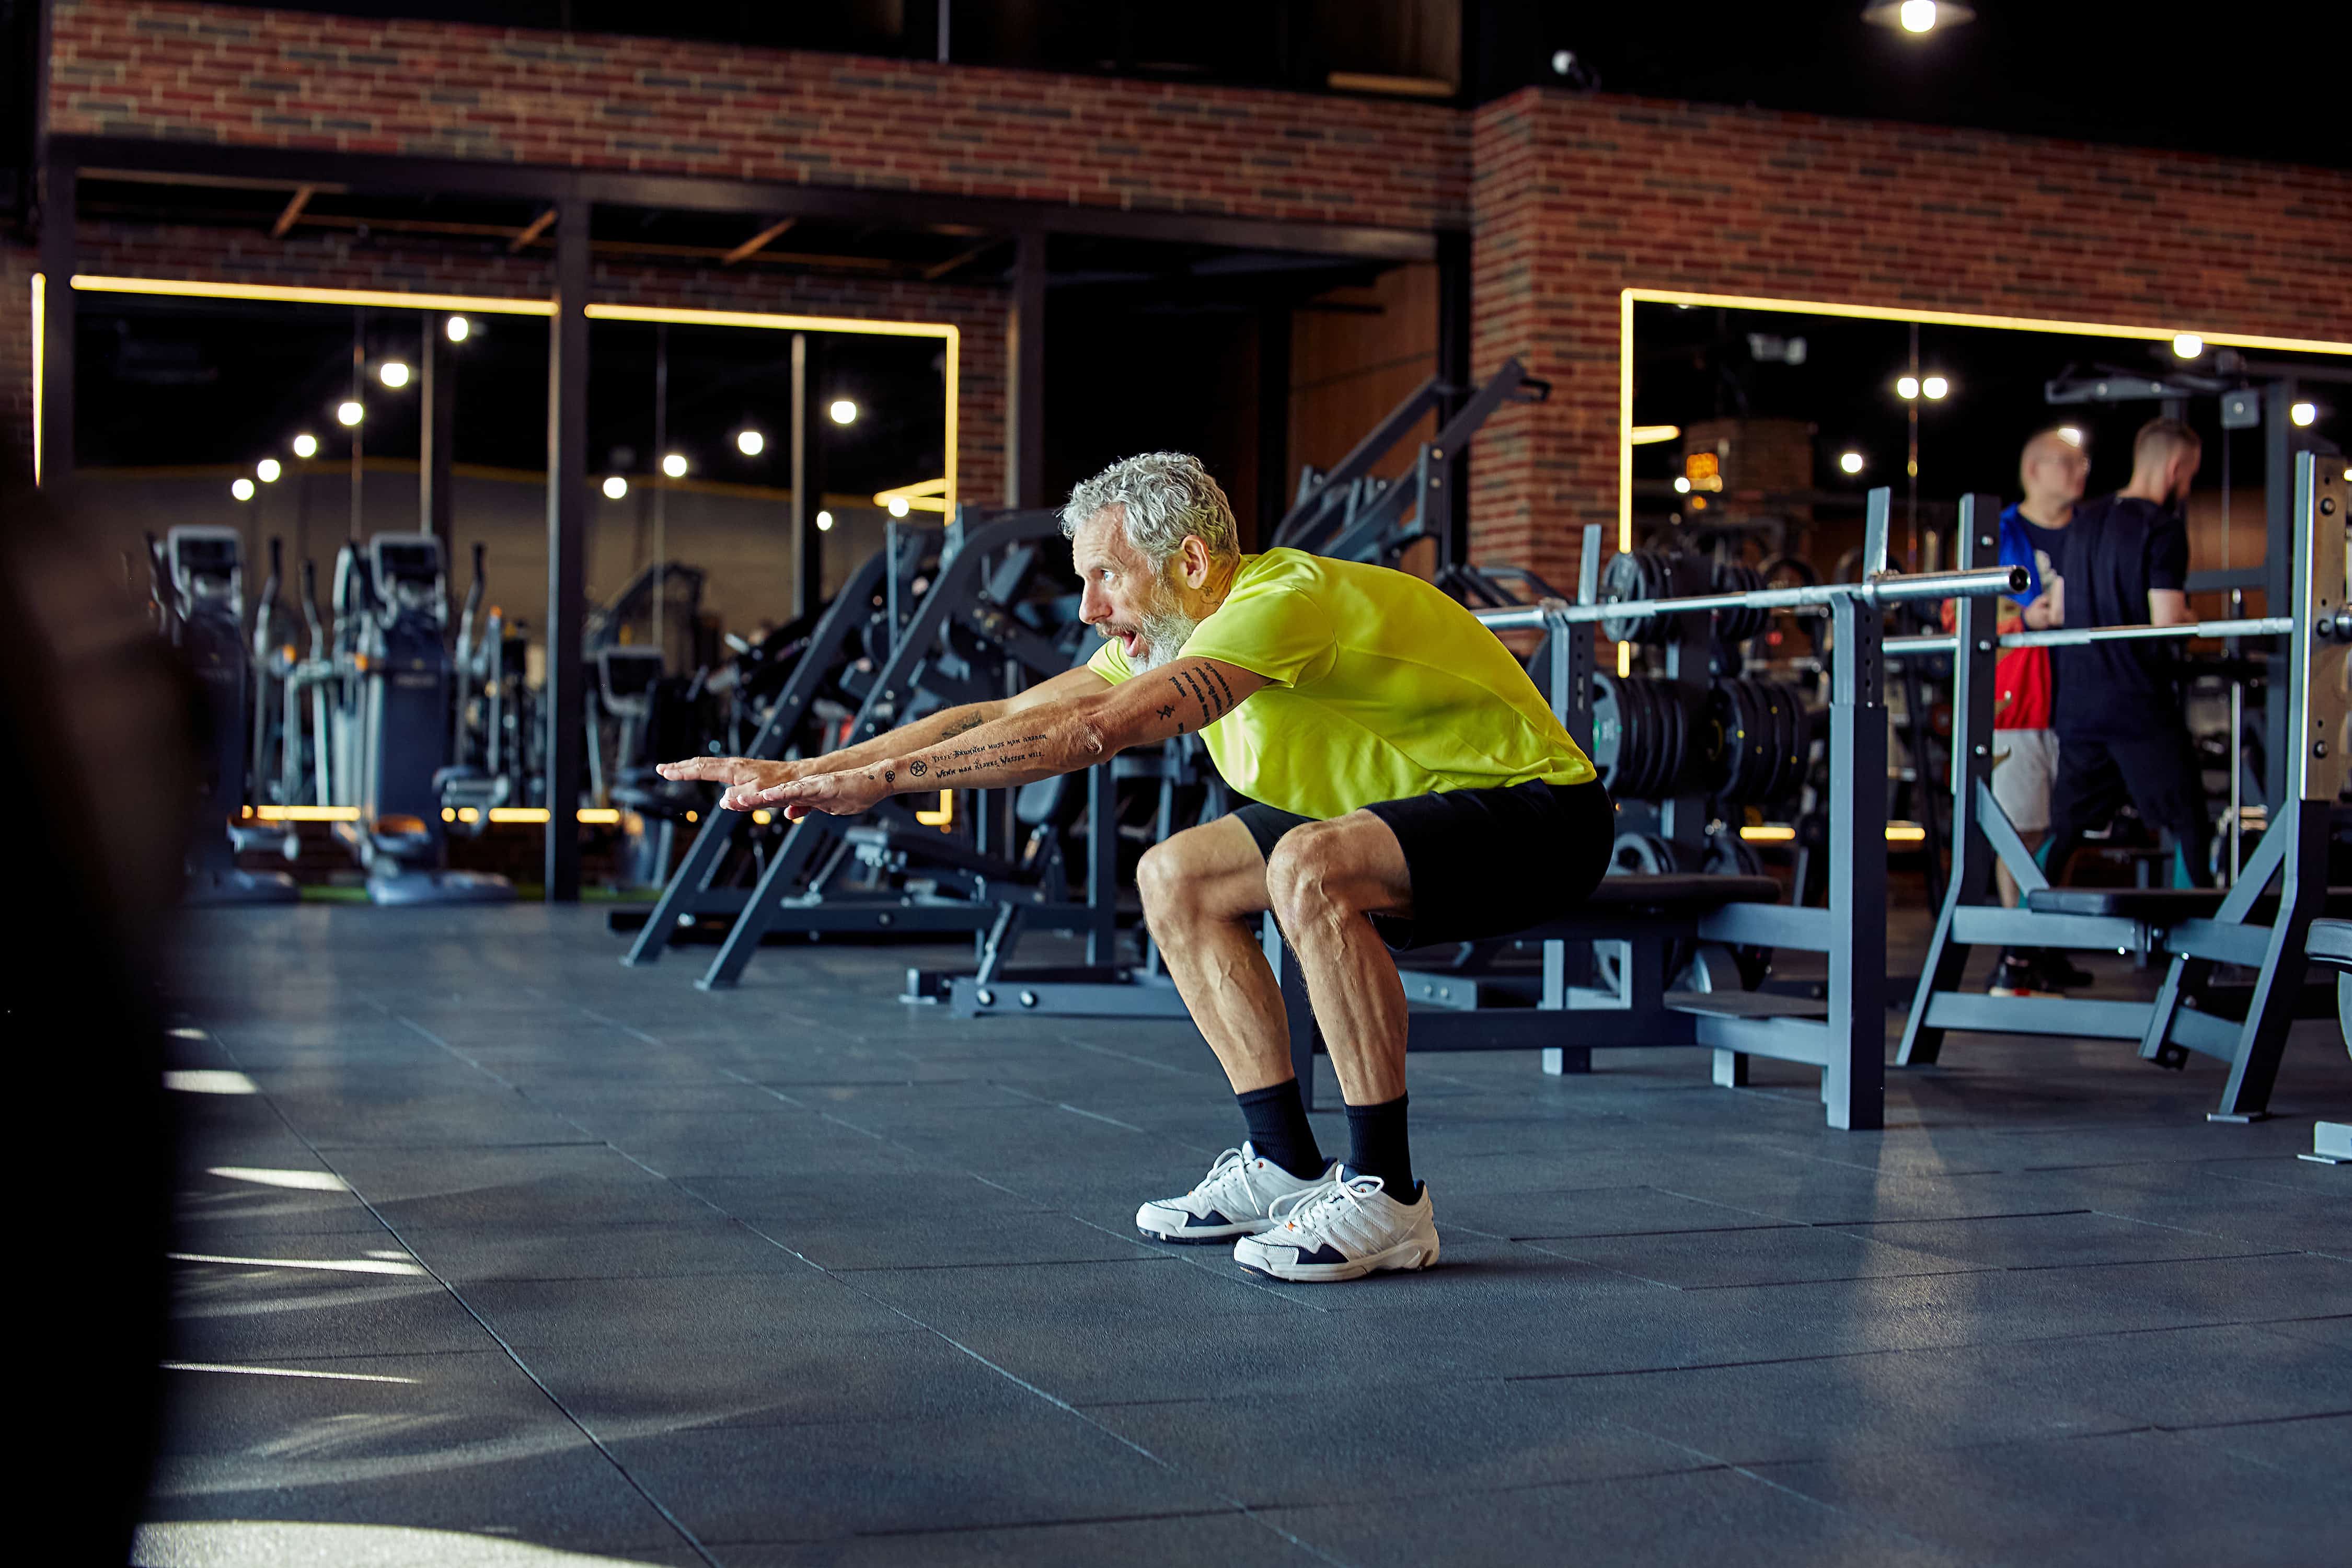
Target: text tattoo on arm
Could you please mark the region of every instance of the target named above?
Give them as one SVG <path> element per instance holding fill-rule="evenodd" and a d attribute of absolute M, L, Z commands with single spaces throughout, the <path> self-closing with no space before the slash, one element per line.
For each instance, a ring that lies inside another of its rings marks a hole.
<path fill-rule="evenodd" d="M 1198 728 L 1204 728 L 1223 716 L 1234 703 L 1229 686 L 1213 665 L 1202 664 L 1181 668 L 1167 677 L 1169 684 L 1174 688 L 1180 700 L 1190 699 L 1200 714 Z M 1171 717 L 1171 708 L 1162 707 L 1160 710 L 1161 718 Z M 1178 733 L 1184 733 L 1185 725 L 1179 723 Z"/>
<path fill-rule="evenodd" d="M 1045 754 L 1044 748 L 1047 736 L 1037 734 L 979 746 L 951 750 L 945 754 L 950 761 L 930 768 L 933 778 L 942 780 L 1043 759 Z M 910 764 L 910 773 L 925 765 L 919 763 Z"/>

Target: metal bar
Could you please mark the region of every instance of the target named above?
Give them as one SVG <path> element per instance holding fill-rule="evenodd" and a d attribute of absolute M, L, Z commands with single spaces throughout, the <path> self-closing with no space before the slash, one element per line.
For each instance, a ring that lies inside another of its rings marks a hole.
<path fill-rule="evenodd" d="M 2147 1003 L 2095 1000 L 2066 997 L 2007 997 L 1970 992 L 1948 992 L 1937 994 L 1928 1004 L 1928 1024 L 1941 1030 L 2138 1040 L 2151 1011 Z"/>
<path fill-rule="evenodd" d="M 422 529 L 440 542 L 445 561 L 455 560 L 453 479 L 452 472 L 455 419 L 455 361 L 441 318 L 427 314 L 423 328 L 420 426 L 420 510 Z"/>
<path fill-rule="evenodd" d="M 579 173 L 567 167 L 394 154 L 159 142 L 130 137 L 73 135 L 50 138 L 51 153 L 70 165 L 215 179 L 266 178 L 286 187 L 297 184 L 430 195 L 471 195 L 541 200 L 558 182 L 575 180 L 582 198 L 599 204 L 754 216 L 837 219 L 914 229 L 1010 232 L 1042 225 L 1054 232 L 1222 246 L 1372 260 L 1428 261 L 1437 258 L 1438 233 L 1367 225 L 1332 225 L 959 195 L 951 193 L 887 190 L 616 172 Z"/>
<path fill-rule="evenodd" d="M 1441 234 L 1438 242 L 1438 373 L 1449 384 L 1459 386 L 1471 385 L 1473 341 L 1471 246 L 1466 233 Z M 1470 559 L 1468 500 L 1470 479 L 1469 453 L 1465 443 L 1444 449 L 1444 501 L 1443 520 L 1423 519 L 1423 529 L 1440 539 L 1439 565 L 1467 564 Z"/>
<path fill-rule="evenodd" d="M 2028 579 L 2023 567 L 1994 568 L 1975 571 L 1883 576 L 1854 584 L 1828 584 L 1736 594 L 1719 594 L 1657 600 L 1638 600 L 1572 605 L 1557 602 L 1478 613 L 1476 617 L 1493 630 L 1539 629 L 1553 624 L 1589 624 L 1622 617 L 1705 614 L 1736 608 L 1796 609 L 1812 606 L 1832 607 L 1849 600 L 1881 607 L 1885 605 L 2024 591 Z M 1918 639 L 1890 639 L 1883 646 L 1891 651 L 1899 645 Z M 1939 639 L 1948 651 L 1951 638 Z"/>
<path fill-rule="evenodd" d="M 788 216 L 763 228 L 744 242 L 727 251 L 720 258 L 721 266 L 732 266 L 761 251 L 773 240 L 791 229 L 800 220 L 795 216 Z"/>
<path fill-rule="evenodd" d="M 523 229 L 517 233 L 508 247 L 510 254 L 519 253 L 540 238 L 551 225 L 557 221 L 558 208 L 551 206 L 541 213 Z"/>
<path fill-rule="evenodd" d="M 1044 419 L 1045 360 L 1045 343 L 1048 264 L 1046 234 L 1041 229 L 1030 226 L 1017 236 L 1011 304 L 1006 325 L 1005 458 L 1005 505 L 1018 509 L 1044 505 L 1045 485 Z"/>
<path fill-rule="evenodd" d="M 589 203 L 568 191 L 561 201 L 562 221 L 556 234 L 555 311 L 550 329 L 548 419 L 548 521 L 549 577 L 546 613 L 546 699 L 549 730 L 545 796 L 550 813 L 544 846 L 545 900 L 550 903 L 576 901 L 580 892 L 581 847 L 576 811 L 583 766 L 584 676 L 582 644 L 587 516 L 588 364 Z"/>
<path fill-rule="evenodd" d="M 2164 626 L 2063 628 L 2007 634 L 1997 639 L 2000 648 L 2068 647 L 2109 642 L 2208 638 L 2222 639 L 2252 636 L 2285 636 L 2294 629 L 2292 616 L 2268 616 L 2215 620 Z M 1890 638 L 1884 647 L 1889 659 L 1908 656 L 1947 654 L 1957 650 L 1957 639 L 1951 635 Z"/>
<path fill-rule="evenodd" d="M 319 187 L 312 184 L 302 184 L 298 186 L 272 226 L 269 236 L 274 239 L 282 239 L 301 216 L 308 203 Z"/>
<path fill-rule="evenodd" d="M 1843 935 L 1828 952 L 1830 1013 L 1821 1092 L 1830 1125 L 1845 1130 L 1875 1130 L 1884 1127 L 1886 928 L 1885 773 L 1888 727 L 1883 700 L 1883 661 L 1876 655 L 1883 626 L 1878 607 L 1857 595 L 1846 595 L 1836 603 L 1831 716 L 1830 855 L 1828 908 Z M 1717 1031 L 1717 1043 L 1761 1055 L 1759 1044 L 1731 1037 L 1748 1031 Z M 1865 534 L 1865 559 L 1885 552 L 1884 524 Z"/>

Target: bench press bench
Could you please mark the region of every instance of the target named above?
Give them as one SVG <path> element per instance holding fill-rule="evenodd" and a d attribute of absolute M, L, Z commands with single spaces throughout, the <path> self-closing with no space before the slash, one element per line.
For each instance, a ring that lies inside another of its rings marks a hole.
<path fill-rule="evenodd" d="M 2352 921 L 2324 918 L 2312 921 L 2305 946 L 2306 958 L 2313 963 L 2335 970 L 2338 1020 L 2348 1052 L 2352 1052 Z M 2322 1121 L 2315 1123 L 2313 1152 L 2299 1158 L 2328 1164 L 2352 1163 L 2352 1123 Z"/>
<path fill-rule="evenodd" d="M 2343 464 L 2304 452 L 2295 460 L 2292 614 L 2244 621 L 2158 627 L 2061 628 L 1997 637 L 1985 606 L 1962 603 L 1952 637 L 1894 639 L 1889 655 L 1950 653 L 1954 656 L 1954 837 L 1952 874 L 1897 1056 L 1903 1067 L 1935 1063 L 1948 1030 L 2137 1040 L 2141 1058 L 2178 1068 L 2195 1052 L 2225 1062 L 2230 1072 L 2210 1121 L 2242 1122 L 2262 1118 L 2301 992 L 2310 926 L 2324 913 L 2352 915 L 2352 892 L 2326 887 L 2329 810 L 2347 783 L 2347 753 L 2352 747 L 2345 677 L 2351 642 Z M 1989 787 L 1995 663 L 2000 647 L 2168 637 L 2276 635 L 2288 644 L 2273 668 L 2272 700 L 2284 700 L 2292 732 L 2304 738 L 2290 762 L 2287 797 L 2271 804 L 2269 828 L 2229 889 L 2052 888 Z M 1967 958 L 1975 945 L 2137 952 L 2170 960 L 2153 1000 L 1995 996 L 1964 989 Z M 2242 965 L 2257 973 L 2242 1019 L 2201 1009 L 2216 964 Z M 1990 510 L 1966 510 L 1957 542 L 1963 563 L 1994 548 Z M 2000 908 L 1992 892 L 1994 858 L 2007 867 L 2023 894 L 2022 908 Z"/>
<path fill-rule="evenodd" d="M 1670 874 L 1607 876 L 1586 901 L 1566 916 L 1516 934 L 1507 946 L 1540 948 L 1539 981 L 1524 997 L 1476 969 L 1424 970 L 1407 958 L 1401 964 L 1408 1002 L 1425 1000 L 1439 987 L 1475 1001 L 1413 1010 L 1408 1019 L 1408 1052 L 1538 1049 L 1547 1074 L 1588 1072 L 1594 1049 L 1696 1047 L 1715 1051 L 1714 1081 L 1728 1088 L 1746 1084 L 1748 1057 L 1760 1055 L 1822 1067 L 1832 1121 L 1845 1126 L 1857 1075 L 1874 1108 L 1875 1073 L 1853 1074 L 1843 1058 L 1857 1034 L 1864 1037 L 1871 1068 L 1880 1067 L 1884 1024 L 1877 984 L 1866 984 L 1869 1012 L 1857 1019 L 1852 996 L 1832 984 L 1828 1000 L 1744 990 L 1730 948 L 1746 943 L 1831 948 L 1832 910 L 1782 906 L 1779 883 L 1770 877 Z M 1312 1014 L 1303 973 L 1269 918 L 1265 950 L 1281 982 L 1295 1071 L 1312 1106 L 1312 1057 L 1327 1049 Z"/>

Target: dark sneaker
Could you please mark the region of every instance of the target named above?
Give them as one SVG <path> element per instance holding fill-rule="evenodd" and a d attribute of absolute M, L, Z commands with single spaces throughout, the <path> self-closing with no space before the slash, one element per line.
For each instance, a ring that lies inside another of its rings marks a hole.
<path fill-rule="evenodd" d="M 2044 984 L 2063 990 L 2087 987 L 2094 984 L 2095 976 L 2073 963 L 2064 953 L 2055 950 L 2045 949 L 2038 952 L 2033 957 L 2033 967 Z"/>
<path fill-rule="evenodd" d="M 1998 966 L 1988 992 L 1992 995 L 2020 997 L 2053 997 L 2063 994 L 2052 989 L 2032 963 L 2013 956 L 2004 956 Z"/>

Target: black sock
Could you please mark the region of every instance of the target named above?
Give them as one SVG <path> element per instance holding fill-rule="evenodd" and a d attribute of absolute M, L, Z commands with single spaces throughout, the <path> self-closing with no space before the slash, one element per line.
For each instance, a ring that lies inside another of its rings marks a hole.
<path fill-rule="evenodd" d="M 1297 1079 L 1236 1096 L 1248 1127 L 1251 1143 L 1256 1155 L 1268 1160 L 1293 1175 L 1303 1178 L 1320 1176 L 1328 1166 L 1307 1115 Z"/>
<path fill-rule="evenodd" d="M 1414 1202 L 1416 1192 L 1407 1137 L 1407 1097 L 1402 1094 L 1392 1100 L 1368 1106 L 1348 1105 L 1347 1112 L 1350 1139 L 1350 1154 L 1346 1166 L 1350 1176 L 1376 1176 L 1383 1181 L 1383 1191 L 1402 1203 Z"/>

